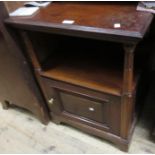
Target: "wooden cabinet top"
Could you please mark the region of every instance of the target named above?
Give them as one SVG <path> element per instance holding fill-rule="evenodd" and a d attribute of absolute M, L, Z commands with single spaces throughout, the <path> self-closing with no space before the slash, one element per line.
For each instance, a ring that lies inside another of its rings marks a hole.
<path fill-rule="evenodd" d="M 135 2 L 52 2 L 49 6 L 45 8 L 41 8 L 35 15 L 28 17 L 11 17 L 5 21 L 6 23 L 22 29 L 39 31 L 62 34 L 78 36 L 107 40 L 121 42 L 137 42 L 141 40 L 144 36 L 149 27 L 151 22 L 152 22 L 153 16 L 151 13 L 136 11 L 137 3 Z M 72 24 L 63 24 L 63 20 L 72 20 L 75 22 Z M 119 26 L 120 23 L 120 28 Z"/>

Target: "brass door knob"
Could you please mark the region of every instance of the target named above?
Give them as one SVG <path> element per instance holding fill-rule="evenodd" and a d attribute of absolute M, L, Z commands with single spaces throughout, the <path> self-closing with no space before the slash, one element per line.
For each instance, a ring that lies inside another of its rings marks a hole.
<path fill-rule="evenodd" d="M 53 98 L 52 98 L 48 100 L 49 104 L 53 104 L 54 100 Z"/>

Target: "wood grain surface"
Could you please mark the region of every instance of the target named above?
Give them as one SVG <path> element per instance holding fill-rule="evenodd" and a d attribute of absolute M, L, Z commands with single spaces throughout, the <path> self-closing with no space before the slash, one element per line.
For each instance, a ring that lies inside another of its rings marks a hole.
<path fill-rule="evenodd" d="M 93 38 L 97 38 L 116 41 L 123 42 L 127 42 L 138 41 L 143 38 L 152 20 L 153 16 L 151 13 L 142 12 L 136 11 L 137 3 L 133 2 L 120 2 L 90 2 L 83 2 L 79 3 L 73 2 L 54 2 L 46 8 L 42 8 L 35 14 L 29 17 L 17 17 L 19 18 L 14 17 L 7 19 L 6 22 L 15 26 L 38 31 L 44 31 L 48 32 L 64 34 L 82 36 L 84 37 L 86 34 Z M 69 25 L 61 23 L 65 20 L 72 20 L 75 22 Z M 115 28 L 115 24 L 120 23 L 120 28 Z M 118 36 L 123 37 L 118 40 L 117 38 Z M 89 34 L 91 31 L 93 34 Z"/>

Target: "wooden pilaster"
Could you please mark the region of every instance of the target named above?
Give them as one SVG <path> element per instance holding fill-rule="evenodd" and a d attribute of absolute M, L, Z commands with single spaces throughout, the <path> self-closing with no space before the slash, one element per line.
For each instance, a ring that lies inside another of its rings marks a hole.
<path fill-rule="evenodd" d="M 123 82 L 122 98 L 121 109 L 121 137 L 125 139 L 127 139 L 129 134 L 129 130 L 131 126 L 131 119 L 133 104 L 134 104 L 133 101 L 134 97 L 133 88 L 134 68 L 134 53 L 136 46 L 131 44 L 129 45 L 124 45 L 125 54 L 124 65 Z"/>

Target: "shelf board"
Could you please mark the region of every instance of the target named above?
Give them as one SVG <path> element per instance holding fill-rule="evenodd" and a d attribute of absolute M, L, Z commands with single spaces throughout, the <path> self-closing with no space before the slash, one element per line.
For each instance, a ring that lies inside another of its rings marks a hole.
<path fill-rule="evenodd" d="M 76 61 L 72 62 L 71 63 L 71 59 L 70 62 L 64 63 L 63 61 L 52 67 L 51 67 L 45 71 L 40 72 L 41 75 L 45 77 L 61 81 L 76 85 L 87 88 L 102 92 L 107 93 L 114 95 L 120 96 L 122 91 L 123 79 L 123 70 L 118 68 L 115 66 L 107 66 L 101 65 L 94 63 L 87 62 L 83 63 L 82 61 L 78 61 L 78 64 Z M 136 79 L 133 86 L 134 88 L 136 84 Z"/>

